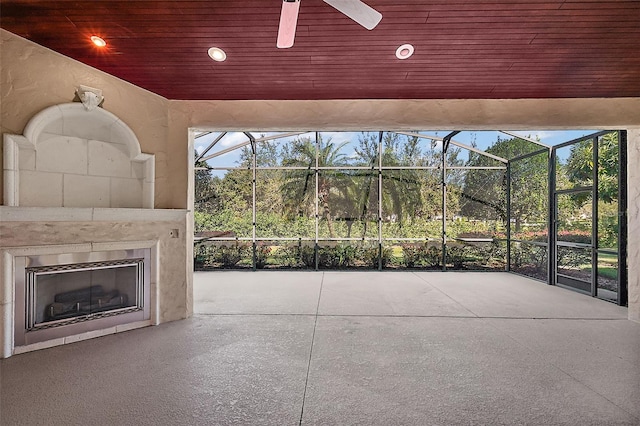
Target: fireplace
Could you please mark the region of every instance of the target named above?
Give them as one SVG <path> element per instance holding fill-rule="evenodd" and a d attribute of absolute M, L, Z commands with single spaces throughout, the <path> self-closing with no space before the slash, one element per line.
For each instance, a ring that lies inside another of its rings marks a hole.
<path fill-rule="evenodd" d="M 150 249 L 141 249 L 31 256 L 20 256 L 15 258 L 16 299 L 15 326 L 15 345 L 25 345 L 86 332 L 149 319 L 149 298 Z"/>

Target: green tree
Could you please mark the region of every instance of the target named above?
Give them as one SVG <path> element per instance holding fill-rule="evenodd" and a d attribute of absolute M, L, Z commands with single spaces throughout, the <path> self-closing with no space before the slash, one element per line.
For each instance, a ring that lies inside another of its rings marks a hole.
<path fill-rule="evenodd" d="M 511 163 L 511 217 L 515 222 L 515 232 L 519 232 L 525 221 L 544 222 L 546 218 L 548 191 L 548 156 L 545 152 L 528 158 Z M 464 201 L 461 211 L 464 216 L 487 220 L 498 220 L 506 224 L 507 200 L 506 196 L 508 183 L 505 170 L 471 170 L 466 173 L 462 190 L 461 197 Z M 539 150 L 540 146 L 519 138 L 504 139 L 499 137 L 495 143 L 488 148 L 486 152 L 502 158 L 509 159 Z M 476 167 L 497 166 L 505 166 L 505 164 L 484 155 L 474 153 L 469 156 L 467 165 Z"/>
<path fill-rule="evenodd" d="M 597 142 L 598 148 L 598 191 L 599 199 L 609 203 L 618 199 L 618 179 L 619 167 L 618 136 L 618 132 L 612 132 L 599 137 Z M 594 145 L 591 139 L 576 143 L 572 148 L 566 166 L 566 173 L 570 182 L 576 186 L 587 186 L 592 184 L 594 164 L 593 159 L 593 151 Z M 586 200 L 579 197 L 575 200 L 580 204 Z"/>
<path fill-rule="evenodd" d="M 205 212 L 209 212 L 215 209 L 217 204 L 218 199 L 215 188 L 217 183 L 216 178 L 211 175 L 211 171 L 207 163 L 199 160 L 195 165 L 194 194 L 194 208 L 199 211 Z M 196 159 L 198 155 L 196 151 Z"/>
<path fill-rule="evenodd" d="M 325 141 L 318 135 L 317 144 L 308 137 L 294 139 L 282 152 L 283 166 L 307 168 L 304 170 L 291 170 L 286 173 L 284 182 L 281 187 L 285 212 L 290 215 L 310 215 L 315 209 L 315 200 L 317 195 L 319 213 L 326 221 L 330 237 L 335 238 L 335 232 L 333 224 L 334 214 L 332 210 L 346 194 L 345 184 L 339 184 L 335 176 L 347 176 L 343 171 L 318 171 L 318 189 L 316 195 L 315 188 L 315 180 L 316 152 L 318 167 L 341 167 L 347 164 L 345 155 L 341 150 L 348 142 L 336 145 L 329 140 Z"/>

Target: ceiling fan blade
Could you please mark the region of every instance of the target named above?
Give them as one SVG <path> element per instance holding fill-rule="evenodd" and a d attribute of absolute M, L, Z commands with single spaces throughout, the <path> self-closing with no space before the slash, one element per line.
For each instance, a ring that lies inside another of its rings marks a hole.
<path fill-rule="evenodd" d="M 366 4 L 359 0 L 322 0 L 326 3 L 330 5 L 370 31 L 375 28 L 382 18 L 382 15 L 377 11 Z"/>
<path fill-rule="evenodd" d="M 279 25 L 277 43 L 277 48 L 288 48 L 293 47 L 296 30 L 300 0 L 283 0 Z"/>

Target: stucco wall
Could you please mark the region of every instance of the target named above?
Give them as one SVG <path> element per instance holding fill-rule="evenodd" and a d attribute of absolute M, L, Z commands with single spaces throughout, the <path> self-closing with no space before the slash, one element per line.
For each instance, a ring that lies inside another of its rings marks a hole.
<path fill-rule="evenodd" d="M 628 184 L 627 188 L 628 198 L 628 233 L 629 237 L 627 246 L 628 252 L 628 295 L 629 319 L 640 322 L 640 207 L 640 129 L 632 129 L 628 131 Z"/>
<path fill-rule="evenodd" d="M 388 100 L 280 101 L 171 101 L 171 108 L 180 110 L 189 117 L 189 126 L 219 130 L 413 130 L 421 129 L 458 130 L 577 129 L 617 129 L 629 126 L 640 126 L 640 98 L 588 99 L 529 99 L 507 100 L 502 99 L 486 100 L 478 99 L 456 100 Z"/>

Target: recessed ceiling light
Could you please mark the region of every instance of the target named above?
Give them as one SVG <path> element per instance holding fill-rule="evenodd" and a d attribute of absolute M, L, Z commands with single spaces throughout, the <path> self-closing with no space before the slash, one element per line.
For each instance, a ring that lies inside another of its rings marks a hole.
<path fill-rule="evenodd" d="M 220 62 L 226 60 L 226 53 L 221 49 L 217 47 L 211 47 L 208 51 L 208 55 L 214 60 Z"/>
<path fill-rule="evenodd" d="M 99 47 L 103 47 L 107 44 L 105 40 L 98 36 L 91 36 L 90 38 L 94 45 L 98 46 Z"/>
<path fill-rule="evenodd" d="M 399 59 L 403 60 L 408 58 L 413 55 L 414 51 L 414 47 L 410 44 L 404 44 L 400 46 L 399 46 L 397 50 L 396 51 L 396 57 Z"/>

